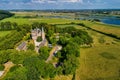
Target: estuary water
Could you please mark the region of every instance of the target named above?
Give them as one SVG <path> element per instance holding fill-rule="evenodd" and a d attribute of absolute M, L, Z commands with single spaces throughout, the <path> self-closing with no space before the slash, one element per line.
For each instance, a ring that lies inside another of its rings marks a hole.
<path fill-rule="evenodd" d="M 86 20 L 98 19 L 102 22 L 108 24 L 116 25 L 120 25 L 120 18 L 113 16 L 97 16 L 91 15 L 93 16 L 86 17 L 82 17 L 79 19 L 88 19 Z"/>
<path fill-rule="evenodd" d="M 101 19 L 101 22 L 108 24 L 119 25 L 120 25 L 120 19 L 114 18 L 108 18 L 104 19 Z"/>

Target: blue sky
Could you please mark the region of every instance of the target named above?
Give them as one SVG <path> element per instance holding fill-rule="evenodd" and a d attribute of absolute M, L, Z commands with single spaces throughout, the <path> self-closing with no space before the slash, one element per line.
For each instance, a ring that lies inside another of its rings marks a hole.
<path fill-rule="evenodd" d="M 120 9 L 120 0 L 0 0 L 0 9 Z"/>

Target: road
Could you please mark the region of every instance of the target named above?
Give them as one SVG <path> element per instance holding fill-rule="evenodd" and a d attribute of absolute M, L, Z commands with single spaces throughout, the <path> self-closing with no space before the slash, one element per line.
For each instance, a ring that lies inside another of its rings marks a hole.
<path fill-rule="evenodd" d="M 10 69 L 10 68 L 14 66 L 14 64 L 13 63 L 9 61 L 10 62 L 5 63 L 4 66 L 5 66 L 3 75 L 0 77 L 0 80 L 5 77 L 8 72 Z"/>
<path fill-rule="evenodd" d="M 55 45 L 57 46 L 54 46 L 50 52 L 50 54 L 47 60 L 46 59 L 46 63 L 47 63 L 51 60 L 54 55 L 55 52 L 61 50 L 61 46 Z"/>

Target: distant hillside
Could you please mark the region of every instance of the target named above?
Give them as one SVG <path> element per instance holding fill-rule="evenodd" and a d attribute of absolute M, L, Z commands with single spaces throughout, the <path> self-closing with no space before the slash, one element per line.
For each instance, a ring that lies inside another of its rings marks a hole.
<path fill-rule="evenodd" d="M 1 10 L 0 11 L 0 20 L 2 20 L 2 19 L 10 17 L 14 15 L 14 14 L 7 11 Z"/>

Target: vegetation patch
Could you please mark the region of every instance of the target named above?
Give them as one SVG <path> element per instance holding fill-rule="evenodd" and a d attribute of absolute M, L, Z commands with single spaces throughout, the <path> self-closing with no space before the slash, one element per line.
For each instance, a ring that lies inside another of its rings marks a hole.
<path fill-rule="evenodd" d="M 101 37 L 98 39 L 99 43 L 105 43 L 106 42 L 104 38 L 105 37 Z"/>
<path fill-rule="evenodd" d="M 0 20 L 2 20 L 2 19 L 10 17 L 14 15 L 14 14 L 7 11 L 0 10 Z"/>
<path fill-rule="evenodd" d="M 101 56 L 107 59 L 116 59 L 116 57 L 114 57 L 114 55 L 110 53 L 106 52 L 104 52 L 100 54 Z"/>
<path fill-rule="evenodd" d="M 42 40 L 41 36 L 38 36 L 37 41 L 37 42 L 41 42 Z"/>
<path fill-rule="evenodd" d="M 3 37 L 11 33 L 11 31 L 0 31 L 0 37 Z"/>
<path fill-rule="evenodd" d="M 12 72 L 16 70 L 16 69 L 20 67 L 19 65 L 17 65 L 13 66 L 10 70 L 10 72 Z"/>
<path fill-rule="evenodd" d="M 1 63 L 0 66 L 0 71 L 4 70 L 4 67 Z"/>

